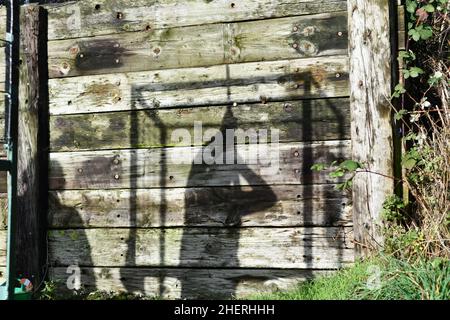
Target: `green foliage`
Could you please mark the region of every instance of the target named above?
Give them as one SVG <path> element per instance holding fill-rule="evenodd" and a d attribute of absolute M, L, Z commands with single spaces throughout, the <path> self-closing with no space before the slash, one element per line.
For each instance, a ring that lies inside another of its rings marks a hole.
<path fill-rule="evenodd" d="M 395 87 L 393 95 L 394 98 L 398 98 L 403 94 L 407 91 L 406 90 L 403 86 L 402 84 L 399 84 Z M 404 111 L 406 110 L 402 110 L 400 111 Z M 399 120 L 398 118 L 397 120 Z"/>
<path fill-rule="evenodd" d="M 399 52 L 398 59 L 402 67 L 403 78 L 408 81 L 396 85 L 392 98 L 400 98 L 401 107 L 395 110 L 394 120 L 401 122 L 404 134 L 403 141 L 405 151 L 401 163 L 404 174 L 403 184 L 409 189 L 404 200 L 393 196 L 387 199 L 383 207 L 383 217 L 386 223 L 384 231 L 386 241 L 384 250 L 404 259 L 414 259 L 418 256 L 435 257 L 450 257 L 449 239 L 450 191 L 449 187 L 450 175 L 450 112 L 448 108 L 449 84 L 448 34 L 450 29 L 448 15 L 450 5 L 448 0 L 406 0 L 408 42 L 405 51 Z"/>
<path fill-rule="evenodd" d="M 437 13 L 447 13 L 447 8 L 448 0 L 406 0 L 406 8 L 409 15 L 409 22 L 408 27 L 409 31 L 409 35 L 416 41 L 429 39 L 433 34 L 433 29 L 430 23 L 430 14 Z M 422 34 L 423 30 L 428 30 L 424 35 Z M 418 37 L 414 36 L 418 33 Z"/>
<path fill-rule="evenodd" d="M 69 290 L 65 288 L 65 285 L 57 281 L 46 281 L 43 288 L 36 297 L 39 300 L 152 300 L 159 299 L 156 297 L 150 297 L 138 294 L 124 292 L 122 291 L 117 292 L 109 291 L 110 292 L 100 290 L 88 292 L 85 288 L 81 288 L 77 290 Z"/>
<path fill-rule="evenodd" d="M 86 296 L 85 300 L 147 300 L 151 299 L 142 295 L 129 293 L 125 292 L 115 292 L 109 291 L 111 292 L 103 291 L 96 291 L 91 293 Z"/>
<path fill-rule="evenodd" d="M 332 162 L 331 165 L 321 164 L 314 164 L 310 169 L 314 171 L 332 170 L 329 174 L 330 178 L 337 179 L 342 178 L 349 174 L 351 175 L 345 179 L 345 181 L 336 185 L 336 188 L 343 191 L 350 190 L 352 187 L 353 178 L 357 172 L 357 170 L 362 168 L 362 165 L 360 163 L 353 160 L 346 160 L 339 163 L 336 161 Z"/>
<path fill-rule="evenodd" d="M 378 289 L 363 292 L 363 298 L 381 300 L 450 300 L 450 266 L 449 262 L 443 259 L 439 258 L 428 260 L 422 259 L 412 262 L 392 258 L 385 260 L 381 276 L 381 285 Z"/>
<path fill-rule="evenodd" d="M 38 299 L 41 300 L 55 300 L 57 295 L 57 285 L 55 281 L 48 281 L 44 283 L 44 288 L 39 292 Z"/>
<path fill-rule="evenodd" d="M 391 256 L 381 256 L 361 262 L 357 262 L 351 267 L 343 269 L 331 275 L 317 278 L 311 281 L 301 283 L 296 287 L 288 291 L 262 294 L 249 297 L 250 299 L 261 300 L 351 300 L 361 299 L 384 300 L 450 300 L 450 263 L 440 258 L 429 260 L 422 259 L 412 262 L 397 259 Z"/>
<path fill-rule="evenodd" d="M 411 77 L 411 78 L 415 78 L 420 77 L 418 76 L 424 73 L 424 71 L 420 68 L 416 67 L 412 67 L 409 69 L 405 69 L 403 70 L 404 78 L 407 79 Z"/>
<path fill-rule="evenodd" d="M 301 283 L 296 287 L 290 290 L 283 292 L 260 294 L 254 296 L 248 297 L 249 299 L 262 300 L 349 300 L 358 299 L 357 291 L 359 287 L 365 283 L 370 275 L 367 271 L 368 271 L 373 262 L 370 261 L 366 262 L 358 262 L 352 267 L 343 269 L 331 275 L 327 276 L 319 277 L 313 280 Z"/>
<path fill-rule="evenodd" d="M 385 221 L 392 222 L 400 222 L 404 220 L 405 218 L 405 213 L 406 205 L 401 198 L 396 195 L 393 195 L 386 199 L 383 205 L 382 215 L 385 220 Z"/>
<path fill-rule="evenodd" d="M 413 40 L 417 41 L 422 40 L 426 40 L 432 37 L 433 35 L 433 31 L 431 27 L 429 26 L 425 26 L 422 24 L 414 28 L 412 28 L 408 31 L 408 35 L 410 35 L 411 36 Z"/>
<path fill-rule="evenodd" d="M 398 224 L 391 224 L 386 226 L 384 231 L 385 239 L 384 247 L 383 249 L 386 254 L 390 254 L 402 260 L 415 259 L 422 256 L 424 241 L 424 233 L 417 228 L 407 228 L 402 225 Z"/>

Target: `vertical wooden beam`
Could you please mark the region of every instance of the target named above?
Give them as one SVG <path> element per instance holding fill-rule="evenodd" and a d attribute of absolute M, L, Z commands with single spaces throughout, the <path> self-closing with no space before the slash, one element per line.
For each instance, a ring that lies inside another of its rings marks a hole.
<path fill-rule="evenodd" d="M 363 255 L 383 244 L 383 238 L 381 232 L 381 214 L 383 203 L 388 196 L 393 194 L 394 189 L 393 170 L 393 142 L 392 115 L 390 103 L 392 72 L 391 43 L 390 0 L 348 0 L 349 22 L 350 74 L 352 153 L 353 159 L 363 164 L 368 172 L 358 173 L 355 177 L 353 187 L 354 232 L 357 245 L 357 253 Z"/>
<path fill-rule="evenodd" d="M 42 46 L 46 41 L 43 31 L 44 27 L 44 11 L 38 4 L 32 4 L 21 7 L 21 39 L 20 58 L 21 56 L 19 95 L 19 131 L 18 154 L 18 196 L 16 265 L 18 275 L 30 279 L 36 288 L 41 281 L 46 250 L 45 245 L 45 221 L 46 217 L 45 206 L 46 198 L 45 187 L 41 182 L 46 180 L 46 164 L 43 155 L 47 150 L 41 146 L 46 144 L 45 122 L 46 98 L 46 76 L 43 70 L 47 62 Z"/>

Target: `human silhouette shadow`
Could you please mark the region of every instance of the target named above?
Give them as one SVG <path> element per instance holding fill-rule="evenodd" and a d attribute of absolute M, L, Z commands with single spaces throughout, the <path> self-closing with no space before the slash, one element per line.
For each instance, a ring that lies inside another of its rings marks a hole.
<path fill-rule="evenodd" d="M 199 164 L 204 151 L 215 139 L 204 146 L 195 156 L 197 160 L 192 165 L 187 182 L 187 186 L 195 186 L 199 180 L 207 176 L 210 181 L 214 181 L 216 175 L 220 175 L 221 185 L 233 188 L 232 192 L 225 192 L 208 187 L 212 201 L 225 204 L 226 217 L 220 227 L 203 229 L 185 226 L 181 242 L 180 261 L 181 266 L 192 268 L 206 268 L 210 266 L 216 268 L 239 268 L 240 264 L 238 254 L 242 218 L 256 212 L 271 208 L 277 201 L 277 197 L 270 187 L 259 175 L 254 172 L 244 163 L 237 151 L 237 145 L 232 141 L 227 141 L 226 129 L 238 129 L 238 122 L 233 113 L 232 107 L 228 106 L 220 128 L 215 137 L 221 135 L 223 143 L 218 154 L 214 155 L 216 163 L 208 165 L 203 163 Z M 201 292 L 205 285 L 205 278 L 197 275 L 193 272 L 186 272 L 180 280 L 181 284 L 181 298 L 191 298 L 194 292 L 197 298 L 211 298 L 212 292 L 204 292 L 202 297 Z M 185 199 L 185 207 L 184 222 L 197 221 L 198 210 L 196 210 L 197 198 L 187 193 Z M 228 287 L 224 290 L 218 290 L 213 293 L 215 298 L 230 298 L 235 292 L 237 283 L 233 283 L 232 287 Z M 251 185 L 258 185 L 258 190 L 244 190 L 241 186 L 241 176 Z M 227 157 L 232 152 L 234 163 L 227 163 Z M 200 236 L 202 243 L 194 242 L 197 237 L 193 237 L 193 233 Z M 232 164 L 233 170 L 228 170 L 226 175 L 220 174 Z M 208 279 L 210 284 L 216 280 Z M 195 257 L 196 261 L 192 262 L 192 257 Z M 259 198 L 263 193 L 264 199 Z M 228 271 L 222 270 L 224 275 Z"/>
<path fill-rule="evenodd" d="M 75 258 L 71 261 L 63 263 L 50 257 L 50 267 L 55 268 L 62 268 L 58 274 L 58 283 L 59 287 L 63 293 L 71 292 L 78 294 L 68 298 L 83 297 L 79 293 L 86 294 L 96 290 L 96 278 L 92 266 L 94 266 L 91 256 L 91 248 L 88 239 L 84 230 L 84 222 L 76 208 L 61 204 L 58 198 L 54 193 L 50 192 L 48 204 L 48 224 L 53 230 L 53 232 L 59 232 L 64 233 L 66 228 L 77 229 L 77 234 L 76 243 L 83 244 L 83 249 L 77 248 L 72 248 L 76 252 L 84 254 L 82 255 L 77 254 L 69 255 Z M 58 177 L 56 186 L 58 190 L 64 190 L 65 185 L 62 168 L 58 162 L 52 160 L 51 167 L 51 176 Z M 67 287 L 68 281 L 72 284 L 74 284 L 69 277 L 74 274 L 73 269 L 69 269 L 68 266 L 76 266 L 80 268 L 80 286 L 73 289 Z M 60 218 L 57 222 L 55 218 L 56 214 Z M 64 267 L 68 269 L 63 271 Z"/>
<path fill-rule="evenodd" d="M 234 165 L 233 171 L 227 169 L 224 182 L 224 171 L 226 164 L 218 164 L 206 165 L 193 161 L 186 185 L 184 222 L 178 269 L 166 269 L 164 264 L 166 252 L 166 236 L 164 230 L 159 235 L 159 260 L 161 269 L 141 269 L 132 282 L 127 276 L 128 268 L 120 269 L 123 286 L 129 291 L 145 292 L 145 277 L 158 277 L 156 293 L 163 297 L 165 291 L 165 281 L 167 277 L 180 279 L 182 298 L 228 298 L 235 293 L 237 284 L 231 275 L 211 291 L 205 290 L 205 283 L 214 281 L 213 273 L 239 267 L 238 252 L 242 218 L 255 212 L 269 208 L 276 203 L 277 197 L 264 180 L 245 165 Z M 225 129 L 235 129 L 239 126 L 233 114 L 231 91 L 231 86 L 259 82 L 263 83 L 275 81 L 286 88 L 288 97 L 292 93 L 294 99 L 298 99 L 295 91 L 302 87 L 307 98 L 315 88 L 319 96 L 326 97 L 326 93 L 321 92 L 321 85 L 310 72 L 288 74 L 277 78 L 249 78 L 235 79 L 229 77 L 229 69 L 227 68 L 227 79 L 222 83 L 204 81 L 198 82 L 164 84 L 164 90 L 187 89 L 222 86 L 228 89 L 228 106 L 219 131 L 226 138 Z M 315 226 L 311 209 L 316 195 L 313 185 L 317 183 L 310 168 L 315 162 L 314 155 L 316 149 L 309 143 L 317 139 L 313 134 L 313 104 L 307 99 L 303 101 L 302 114 L 299 124 L 302 128 L 299 140 L 304 142 L 301 165 L 298 176 L 300 184 L 306 186 L 302 194 L 297 195 L 297 199 L 302 199 L 297 214 L 302 214 L 305 227 Z M 160 145 L 167 144 L 168 130 L 157 112 L 159 106 L 153 99 L 144 98 L 144 92 L 161 91 L 161 87 L 153 84 L 132 86 L 132 94 L 135 98 L 131 106 L 132 110 L 142 109 L 160 131 Z M 226 216 L 221 225 L 207 228 L 203 225 L 198 225 L 199 208 L 206 203 L 212 207 L 218 204 L 225 206 Z M 167 158 L 162 151 L 160 160 L 159 185 L 161 192 L 159 215 L 161 226 L 165 226 L 168 210 L 168 205 L 166 192 L 168 184 L 168 171 Z M 314 276 L 314 250 L 312 246 L 313 234 L 307 233 L 303 247 L 303 257 L 306 267 L 303 273 L 308 279 Z M 327 237 L 330 246 L 336 248 L 338 267 L 343 261 L 343 240 L 336 228 L 326 228 Z M 136 246 L 137 228 L 131 228 L 128 239 L 128 247 L 126 256 L 127 266 L 136 268 Z M 337 138 L 340 142 L 346 138 L 345 117 L 330 100 L 325 99 L 327 107 L 333 112 L 339 125 Z M 130 179 L 130 225 L 137 226 L 136 199 L 137 179 Z M 138 113 L 133 112 L 131 117 L 130 136 L 130 146 L 140 146 Z M 329 212 L 328 217 L 321 227 L 335 226 L 339 224 L 340 214 Z M 217 176 L 221 182 L 221 188 L 209 186 L 198 191 L 202 181 L 213 180 Z M 250 185 L 259 185 L 258 190 L 248 191 L 240 186 L 240 176 L 248 181 Z M 136 168 L 137 158 L 134 152 L 130 160 L 130 176 L 137 176 Z M 338 154 L 330 156 L 331 161 L 343 159 L 343 145 L 338 144 Z M 224 142 L 225 148 L 222 157 L 231 152 L 236 153 L 234 143 L 232 149 Z M 195 158 L 201 157 L 203 152 L 212 142 L 208 142 L 198 153 Z M 326 192 L 320 196 L 324 198 L 335 197 L 335 193 Z M 201 238 L 200 242 L 193 243 L 192 240 Z M 235 283 L 229 288 L 229 282 Z M 319 153 L 326 152 L 324 148 Z M 138 109 L 136 103 L 141 104 Z"/>

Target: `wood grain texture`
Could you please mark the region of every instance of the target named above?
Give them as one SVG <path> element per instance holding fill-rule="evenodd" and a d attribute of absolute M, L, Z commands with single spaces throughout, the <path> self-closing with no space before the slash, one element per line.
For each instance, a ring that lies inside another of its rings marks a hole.
<path fill-rule="evenodd" d="M 174 138 L 179 130 L 185 130 L 193 137 L 195 133 L 194 124 L 201 122 L 203 130 L 218 129 L 223 125 L 228 126 L 237 119 L 237 127 L 243 130 L 279 130 L 279 136 L 280 142 L 337 140 L 350 139 L 349 100 L 344 99 L 329 99 L 277 102 L 270 102 L 263 104 L 250 104 L 240 105 L 232 108 L 234 118 L 227 117 L 227 106 L 220 106 L 197 108 L 187 108 L 159 110 L 150 113 L 146 110 L 138 111 L 54 116 L 50 117 L 50 151 L 68 151 L 156 147 L 171 146 L 183 146 L 198 145 L 197 141 L 180 141 Z M 158 123 L 163 123 L 164 129 L 160 127 Z"/>
<path fill-rule="evenodd" d="M 389 13 L 391 8 L 388 0 L 365 1 L 361 0 L 349 0 L 350 30 L 350 63 L 352 126 L 352 159 L 365 164 L 366 169 L 375 173 L 360 173 L 355 176 L 353 186 L 355 238 L 363 246 L 358 246 L 358 251 L 362 253 L 368 248 L 378 247 L 383 241 L 380 228 L 382 207 L 386 198 L 393 194 L 393 180 L 389 177 L 393 177 L 393 148 L 390 99 L 391 93 L 391 65 L 390 38 L 391 34 Z"/>
<path fill-rule="evenodd" d="M 54 153 L 50 153 L 50 164 L 49 183 L 50 189 L 94 189 L 176 187 L 213 186 L 226 186 L 231 184 L 252 185 L 333 183 L 334 179 L 330 178 L 327 171 L 314 172 L 309 168 L 315 163 L 328 163 L 342 158 L 350 152 L 350 144 L 348 140 L 311 143 L 290 143 L 275 145 L 269 144 L 266 149 L 260 149 L 260 145 L 240 145 L 226 152 L 237 153 L 241 159 L 245 159 L 247 164 L 219 164 L 205 165 L 200 156 L 210 152 L 200 147 L 183 147 L 156 149 L 140 149 Z M 204 164 L 197 164 L 193 166 L 194 160 Z"/>
<path fill-rule="evenodd" d="M 401 50 L 405 50 L 408 37 L 406 29 L 406 25 L 405 6 L 400 4 L 397 8 L 397 15 L 398 35 L 398 49 Z"/>
<path fill-rule="evenodd" d="M 326 97 L 348 97 L 348 56 L 335 56 L 330 57 L 288 60 L 272 62 L 259 62 L 196 68 L 174 69 L 156 71 L 56 79 L 51 79 L 49 83 L 50 113 L 54 115 L 64 114 L 117 111 L 135 109 L 152 109 L 172 107 L 201 106 L 224 104 L 245 103 Z"/>
<path fill-rule="evenodd" d="M 0 230 L 0 266 L 6 266 L 6 256 L 7 238 L 7 230 Z"/>
<path fill-rule="evenodd" d="M 6 8 L 4 4 L 2 4 L 4 3 L 0 4 L 0 21 L 2 21 L 2 23 L 0 23 L 0 39 L 5 39 L 6 35 Z M 4 42 L 0 41 L 0 48 L 5 46 Z"/>
<path fill-rule="evenodd" d="M 345 12 L 340 12 L 306 16 L 294 17 L 228 24 L 216 24 L 146 31 L 85 38 L 54 41 L 48 42 L 49 78 L 137 71 L 157 70 L 171 68 L 210 66 L 231 63 L 280 60 L 316 56 L 326 56 L 347 53 L 347 21 Z"/>
<path fill-rule="evenodd" d="M 186 269 L 140 268 L 138 273 L 135 268 L 116 268 L 112 267 L 96 268 L 83 267 L 81 271 L 81 284 L 88 292 L 97 290 L 121 292 L 131 292 L 152 297 L 156 296 L 166 299 L 220 299 L 245 298 L 252 294 L 260 294 L 281 291 L 286 291 L 295 287 L 301 282 L 330 274 L 330 271 L 322 270 L 294 270 L 224 269 Z M 63 267 L 51 268 L 50 277 L 59 283 L 61 290 L 67 290 L 66 284 L 71 273 L 66 273 L 67 269 Z"/>
<path fill-rule="evenodd" d="M 0 266 L 0 283 L 4 283 L 6 280 L 6 267 Z"/>
<path fill-rule="evenodd" d="M 0 47 L 0 91 L 4 91 L 5 90 L 6 72 L 6 66 L 5 53 L 5 49 L 4 47 Z M 2 113 L 4 112 L 4 108 L 2 104 Z M 5 93 L 1 93 L 2 97 L 4 94 Z M 1 40 L 0 43 L 2 43 Z"/>
<path fill-rule="evenodd" d="M 54 230 L 49 232 L 49 255 L 52 265 L 57 266 L 79 265 L 100 267 L 105 266 L 203 267 L 242 268 L 309 268 L 318 269 L 339 268 L 353 261 L 353 250 L 351 228 L 341 227 L 328 227 L 326 228 L 196 228 L 148 229 L 90 229 L 82 230 L 78 229 Z M 130 242 L 134 250 L 130 249 Z"/>
<path fill-rule="evenodd" d="M 346 11 L 346 0 L 303 0 L 295 1 L 279 0 L 275 1 L 267 0 L 242 0 L 238 1 L 220 0 L 211 1 L 197 0 L 180 1 L 168 0 L 155 1 L 141 0 L 134 1 L 118 0 L 114 1 L 106 0 L 98 0 L 94 2 L 85 0 L 66 5 L 46 5 L 49 15 L 49 39 L 77 38 L 120 33 L 132 31 L 148 31 L 156 29 L 216 23 L 231 22 L 301 15 L 307 15 L 326 12 Z"/>
<path fill-rule="evenodd" d="M 7 227 L 7 214 L 8 204 L 7 197 L 7 193 L 0 193 L 0 230 L 5 230 Z M 5 239 L 0 239 L 0 241 L 7 240 Z"/>
<path fill-rule="evenodd" d="M 282 186 L 271 186 L 270 190 L 264 187 L 175 188 L 171 189 L 103 190 L 55 191 L 49 193 L 49 226 L 53 228 L 68 228 L 141 227 L 220 226 L 240 225 L 245 227 L 258 226 L 326 226 L 349 225 L 353 222 L 348 199 L 332 185 Z M 260 210 L 249 217 L 238 216 L 249 208 L 260 206 Z M 275 203 L 271 203 L 273 198 L 272 193 L 276 196 Z M 262 206 L 259 202 L 271 204 Z M 236 208 L 240 209 L 236 215 Z M 164 211 L 164 218 L 160 215 Z M 251 190 L 254 192 L 242 192 Z"/>
<path fill-rule="evenodd" d="M 20 67 L 19 96 L 18 136 L 17 157 L 17 195 L 18 199 L 16 215 L 17 225 L 14 236 L 16 237 L 16 273 L 37 282 L 41 281 L 42 264 L 44 248 L 41 247 L 43 234 L 43 224 L 41 220 L 42 214 L 40 196 L 41 178 L 41 167 L 39 148 L 40 148 L 39 139 L 41 127 L 40 120 L 43 109 L 41 82 L 47 80 L 40 72 L 39 64 L 44 62 L 40 60 L 43 54 L 39 52 L 42 28 L 42 8 L 38 5 L 33 4 L 21 6 L 21 44 L 20 57 L 23 62 Z"/>
<path fill-rule="evenodd" d="M 2 171 L 1 173 L 0 171 L 0 193 L 6 193 L 7 191 L 7 176 L 6 172 Z M 1 148 L 1 152 L 4 153 L 3 148 Z"/>

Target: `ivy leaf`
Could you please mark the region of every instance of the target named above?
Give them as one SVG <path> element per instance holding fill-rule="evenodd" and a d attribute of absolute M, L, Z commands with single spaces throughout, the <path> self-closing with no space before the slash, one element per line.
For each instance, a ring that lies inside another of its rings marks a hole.
<path fill-rule="evenodd" d="M 394 117 L 397 121 L 402 119 L 403 118 L 406 113 L 407 115 L 407 110 L 403 109 L 401 110 L 400 110 L 396 113 Z"/>
<path fill-rule="evenodd" d="M 343 191 L 350 190 L 352 188 L 353 184 L 352 180 L 348 180 L 343 183 L 337 184 L 335 187 L 336 190 Z"/>
<path fill-rule="evenodd" d="M 443 77 L 443 73 L 438 71 L 439 72 L 435 72 L 435 74 L 429 78 L 428 83 L 432 86 L 433 86 L 439 83 Z"/>
<path fill-rule="evenodd" d="M 410 76 L 410 71 L 406 69 L 403 69 L 402 71 L 405 79 L 408 79 Z"/>
<path fill-rule="evenodd" d="M 431 13 L 435 11 L 435 10 L 434 6 L 432 4 L 428 4 L 422 8 L 420 8 L 429 13 Z"/>
<path fill-rule="evenodd" d="M 413 67 L 409 69 L 409 76 L 412 78 L 417 78 L 419 75 L 424 73 L 424 71 L 420 68 L 417 67 Z"/>
<path fill-rule="evenodd" d="M 316 171 L 322 171 L 326 169 L 326 165 L 322 164 L 314 164 L 311 168 L 311 170 Z"/>
<path fill-rule="evenodd" d="M 339 178 L 344 176 L 346 174 L 341 170 L 337 170 L 335 171 L 330 173 L 329 176 L 332 178 Z"/>
<path fill-rule="evenodd" d="M 417 42 L 418 40 L 419 42 L 421 35 L 420 37 L 420 33 L 415 29 L 410 29 L 408 33 L 413 39 L 413 40 Z"/>
<path fill-rule="evenodd" d="M 402 84 L 398 84 L 395 88 L 394 90 L 393 97 L 398 98 L 403 94 L 406 92 L 406 91 Z"/>
<path fill-rule="evenodd" d="M 409 170 L 413 169 L 417 162 L 415 159 L 411 158 L 407 158 L 402 161 L 402 165 L 405 169 Z"/>
<path fill-rule="evenodd" d="M 361 168 L 361 166 L 358 162 L 351 160 L 346 160 L 340 164 L 340 167 L 345 169 L 351 172 L 355 171 L 360 168 Z"/>
<path fill-rule="evenodd" d="M 420 29 L 419 33 L 422 40 L 426 40 L 432 37 L 433 35 L 433 31 L 431 27 L 429 26 Z"/>
<path fill-rule="evenodd" d="M 417 7 L 417 3 L 416 2 L 412 0 L 408 0 L 406 4 L 406 8 L 409 13 L 415 13 Z"/>

